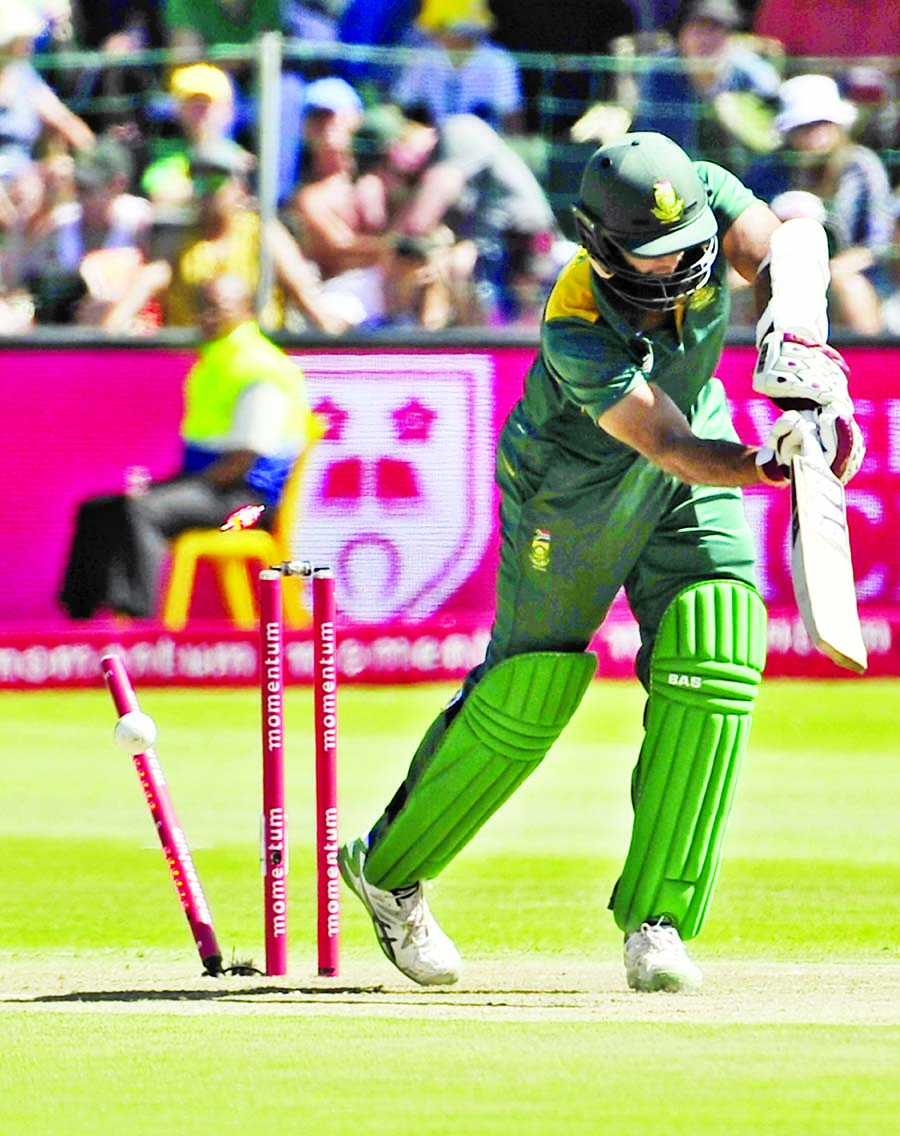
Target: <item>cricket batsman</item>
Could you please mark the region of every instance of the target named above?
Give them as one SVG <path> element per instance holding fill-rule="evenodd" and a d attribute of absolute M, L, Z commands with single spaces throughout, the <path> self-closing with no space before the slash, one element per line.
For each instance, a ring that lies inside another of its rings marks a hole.
<path fill-rule="evenodd" d="M 462 973 L 458 951 L 428 909 L 421 881 L 436 877 L 542 760 L 582 700 L 597 663 L 586 649 L 622 588 L 641 631 L 635 671 L 647 692 L 643 740 L 632 780 L 633 829 L 609 906 L 623 935 L 626 980 L 635 991 L 693 992 L 703 977 L 684 947 L 704 926 L 718 876 L 727 826 L 766 654 L 766 613 L 756 585 L 752 540 L 742 507 L 741 488 L 760 482 L 788 484 L 791 458 L 810 429 L 843 482 L 857 471 L 864 450 L 848 392 L 846 365 L 826 341 L 827 246 L 822 228 L 809 220 L 781 223 L 733 174 L 710 162 L 695 162 L 663 134 L 633 133 L 597 150 L 586 166 L 574 212 L 581 248 L 561 272 L 546 301 L 538 353 L 498 441 L 497 478 L 501 493 L 501 545 L 495 620 L 486 656 L 427 731 L 398 790 L 368 834 L 341 848 L 341 874 L 370 913 L 382 950 L 401 971 L 419 984 L 454 983 Z M 716 368 L 724 343 L 729 313 L 728 265 L 756 287 L 759 356 L 752 385 L 783 408 L 763 447 L 738 440 Z M 769 281 L 775 269 L 798 280 L 782 310 L 773 310 Z"/>

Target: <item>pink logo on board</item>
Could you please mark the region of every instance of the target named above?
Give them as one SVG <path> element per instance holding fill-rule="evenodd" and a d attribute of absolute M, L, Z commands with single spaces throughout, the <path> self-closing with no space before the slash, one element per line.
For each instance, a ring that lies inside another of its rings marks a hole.
<path fill-rule="evenodd" d="M 355 622 L 372 623 L 395 619 L 422 620 L 436 611 L 478 566 L 494 533 L 492 394 L 493 367 L 490 358 L 462 354 L 441 356 L 374 354 L 300 356 L 314 410 L 329 419 L 329 429 L 311 460 L 302 509 L 293 533 L 293 555 L 334 567 L 339 583 L 338 605 L 342 614 Z"/>

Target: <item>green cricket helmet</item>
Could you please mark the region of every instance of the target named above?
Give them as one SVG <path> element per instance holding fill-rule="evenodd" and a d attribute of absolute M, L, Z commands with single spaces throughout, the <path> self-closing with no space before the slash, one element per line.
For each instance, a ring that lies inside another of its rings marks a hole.
<path fill-rule="evenodd" d="M 667 136 L 652 132 L 635 132 L 597 150 L 587 164 L 582 178 L 579 200 L 572 208 L 580 242 L 600 268 L 606 287 L 622 298 L 643 309 L 670 310 L 708 281 L 718 250 L 716 219 L 708 203 L 708 193 L 687 154 Z M 622 252 L 643 258 L 661 257 L 678 251 L 684 254 L 675 272 L 668 276 L 641 273 L 626 261 Z"/>

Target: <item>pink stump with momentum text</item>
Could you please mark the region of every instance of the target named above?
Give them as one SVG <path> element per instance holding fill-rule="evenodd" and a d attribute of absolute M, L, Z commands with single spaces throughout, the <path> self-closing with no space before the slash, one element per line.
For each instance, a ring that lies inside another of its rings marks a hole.
<path fill-rule="evenodd" d="M 337 659 L 335 625 L 335 580 L 330 568 L 315 568 L 312 577 L 314 641 L 314 680 L 316 779 L 317 915 L 318 973 L 322 976 L 337 976 L 339 964 L 340 912 L 340 888 L 337 785 Z"/>
<path fill-rule="evenodd" d="M 284 755 L 284 728 L 283 625 L 280 569 L 268 569 L 259 574 L 260 667 L 262 746 L 262 783 L 261 862 L 264 885 L 265 973 L 269 975 L 284 975 L 287 971 L 288 904 L 287 899 L 288 846 L 285 802 Z"/>
<path fill-rule="evenodd" d="M 330 568 L 312 566 L 309 561 L 290 561 L 259 573 L 260 650 L 260 682 L 262 698 L 263 795 L 262 844 L 265 904 L 266 975 L 284 975 L 287 970 L 287 884 L 288 838 L 285 805 L 284 752 L 284 672 L 282 576 L 312 577 L 314 702 L 318 974 L 332 978 L 338 974 L 340 927 L 340 888 L 337 783 L 337 657 L 335 623 L 335 580 Z"/>
<path fill-rule="evenodd" d="M 206 972 L 214 976 L 222 974 L 222 958 L 213 926 L 211 914 L 194 865 L 186 837 L 177 819 L 160 763 L 152 747 L 145 752 L 132 757 L 180 901 Z M 118 717 L 140 708 L 122 658 L 111 653 L 101 659 L 101 672 L 110 692 Z"/>

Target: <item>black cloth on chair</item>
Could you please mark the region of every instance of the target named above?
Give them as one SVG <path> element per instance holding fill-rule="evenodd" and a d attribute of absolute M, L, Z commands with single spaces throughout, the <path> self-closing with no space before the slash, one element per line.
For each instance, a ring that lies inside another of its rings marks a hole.
<path fill-rule="evenodd" d="M 190 529 L 218 527 L 231 512 L 244 505 L 265 503 L 257 491 L 241 486 L 217 489 L 202 477 L 181 477 L 152 485 L 138 497 L 123 494 L 98 496 L 81 503 L 59 600 L 73 620 L 89 620 L 100 608 L 141 619 L 152 616 L 156 611 L 159 581 L 169 540 Z"/>

